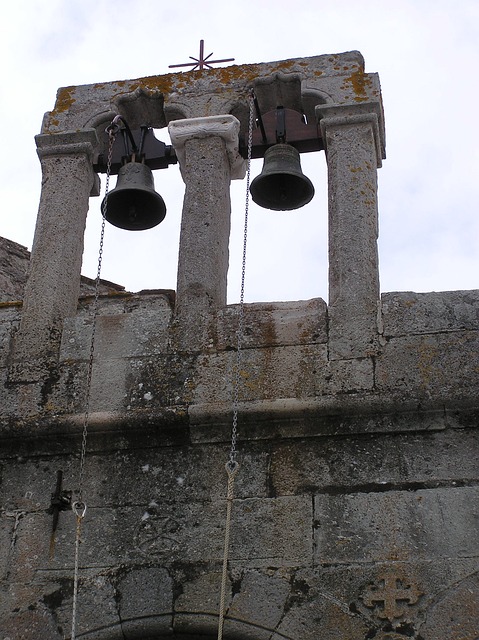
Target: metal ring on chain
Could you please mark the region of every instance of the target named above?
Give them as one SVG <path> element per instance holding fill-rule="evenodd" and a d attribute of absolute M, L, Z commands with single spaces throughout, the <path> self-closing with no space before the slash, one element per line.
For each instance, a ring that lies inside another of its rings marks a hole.
<path fill-rule="evenodd" d="M 75 514 L 78 518 L 82 518 L 85 516 L 86 510 L 87 509 L 86 504 L 82 501 L 74 501 L 72 505 L 72 509 Z"/>

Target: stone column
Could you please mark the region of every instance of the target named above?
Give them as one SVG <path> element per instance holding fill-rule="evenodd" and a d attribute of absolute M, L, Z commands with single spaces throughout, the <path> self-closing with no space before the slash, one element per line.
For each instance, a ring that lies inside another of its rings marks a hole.
<path fill-rule="evenodd" d="M 176 312 L 178 348 L 187 351 L 200 351 L 213 344 L 217 310 L 226 305 L 230 223 L 230 180 L 245 177 L 245 162 L 238 152 L 240 123 L 234 116 L 226 115 L 173 121 L 169 125 L 169 133 L 178 158 L 183 179 L 186 186 L 182 215 L 178 266 Z"/>
<path fill-rule="evenodd" d="M 26 286 L 20 327 L 15 342 L 10 382 L 33 382 L 45 377 L 56 364 L 63 319 L 75 313 L 79 295 L 85 224 L 89 200 L 96 178 L 92 168 L 92 151 L 97 141 L 94 129 L 62 134 L 40 135 L 36 137 L 37 147 L 42 169 L 42 189 L 29 269 L 29 275 Z"/>
<path fill-rule="evenodd" d="M 381 166 L 383 143 L 379 129 L 380 103 L 360 103 L 356 105 L 320 105 L 316 109 L 325 145 L 328 169 L 329 219 L 329 359 L 347 359 L 371 356 L 375 351 L 378 333 L 378 317 L 380 296 L 377 241 L 378 235 L 377 168 Z"/>

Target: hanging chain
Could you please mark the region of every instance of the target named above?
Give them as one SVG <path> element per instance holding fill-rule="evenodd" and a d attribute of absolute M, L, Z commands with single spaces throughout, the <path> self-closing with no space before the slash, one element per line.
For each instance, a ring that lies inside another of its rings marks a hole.
<path fill-rule="evenodd" d="M 249 99 L 250 103 L 246 186 L 245 209 L 241 279 L 240 300 L 236 338 L 237 342 L 235 370 L 233 378 L 233 412 L 231 442 L 231 448 L 228 461 L 225 466 L 228 477 L 227 492 L 227 509 L 225 525 L 225 532 L 223 562 L 220 597 L 218 632 L 218 640 L 222 640 L 224 623 L 227 575 L 231 526 L 231 517 L 234 494 L 234 481 L 239 469 L 236 446 L 237 436 L 239 397 L 239 390 L 241 382 L 241 362 L 244 327 L 244 299 L 246 264 L 247 239 L 249 204 L 249 193 L 252 151 L 252 142 L 254 119 L 254 95 L 252 91 Z"/>
<path fill-rule="evenodd" d="M 83 425 L 79 475 L 78 498 L 72 505 L 72 509 L 76 517 L 76 525 L 73 590 L 72 621 L 71 640 L 75 640 L 76 634 L 76 623 L 78 592 L 79 562 L 79 553 L 81 538 L 81 525 L 86 512 L 86 504 L 83 499 L 83 487 L 88 431 L 90 407 L 90 397 L 95 347 L 96 322 L 98 314 L 100 281 L 103 252 L 106 215 L 108 203 L 109 181 L 110 181 L 113 147 L 119 127 L 117 123 L 119 117 L 115 118 L 106 130 L 109 136 L 109 145 L 105 186 L 105 196 L 102 206 L 102 219 L 99 248 L 97 271 L 95 283 L 94 300 L 92 315 L 92 331 L 90 343 L 89 360 L 87 376 L 85 406 Z"/>
<path fill-rule="evenodd" d="M 240 298 L 236 339 L 237 343 L 236 347 L 236 359 L 233 383 L 233 409 L 232 430 L 231 447 L 229 459 L 230 466 L 235 467 L 237 454 L 236 449 L 238 418 L 239 396 L 239 391 L 241 384 L 241 374 L 242 346 L 244 330 L 244 300 L 245 284 L 247 241 L 249 206 L 249 193 L 251 169 L 252 142 L 254 119 L 254 94 L 252 93 L 250 97 L 249 129 L 248 136 L 246 188 L 243 240 Z"/>

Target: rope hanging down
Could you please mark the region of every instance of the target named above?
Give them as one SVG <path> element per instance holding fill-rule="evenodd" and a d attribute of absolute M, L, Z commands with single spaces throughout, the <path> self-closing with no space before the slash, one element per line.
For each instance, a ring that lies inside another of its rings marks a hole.
<path fill-rule="evenodd" d="M 89 361 L 86 386 L 85 410 L 84 414 L 80 460 L 78 491 L 78 498 L 72 505 L 72 509 L 76 517 L 75 549 L 74 566 L 73 593 L 71 640 L 76 640 L 76 625 L 78 594 L 79 570 L 79 555 L 82 523 L 87 508 L 83 498 L 83 487 L 89 419 L 89 409 L 95 344 L 96 322 L 98 311 L 99 290 L 103 251 L 106 215 L 111 168 L 113 147 L 116 135 L 119 130 L 118 121 L 122 116 L 116 116 L 106 130 L 109 136 L 109 146 L 105 187 L 105 196 L 102 208 L 102 221 L 100 237 L 97 272 L 95 283 L 94 300 L 92 315 L 92 331 L 90 343 Z"/>
<path fill-rule="evenodd" d="M 254 95 L 252 91 L 249 100 L 249 122 L 247 168 L 244 227 L 239 312 L 236 338 L 237 342 L 235 367 L 233 379 L 233 411 L 230 454 L 229 459 L 225 466 L 228 478 L 227 487 L 227 506 L 225 528 L 224 550 L 220 597 L 218 633 L 218 640 L 222 640 L 224 623 L 227 575 L 231 527 L 231 517 L 234 494 L 234 482 L 240 466 L 237 460 L 237 452 L 236 448 L 238 419 L 239 393 L 241 378 L 242 345 L 244 330 L 244 301 L 245 281 L 249 202 L 250 173 L 252 150 L 252 142 L 254 119 Z"/>

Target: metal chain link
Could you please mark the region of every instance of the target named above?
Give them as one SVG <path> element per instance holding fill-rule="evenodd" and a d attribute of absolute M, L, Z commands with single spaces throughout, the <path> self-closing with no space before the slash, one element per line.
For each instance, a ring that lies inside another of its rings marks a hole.
<path fill-rule="evenodd" d="M 236 448 L 238 420 L 239 396 L 239 392 L 241 384 L 241 374 L 242 348 L 244 329 L 244 303 L 245 283 L 247 244 L 250 187 L 251 167 L 252 143 L 254 119 L 254 104 L 253 93 L 250 96 L 250 106 L 248 138 L 246 187 L 243 241 L 240 298 L 238 318 L 238 323 L 236 335 L 236 356 L 235 369 L 233 383 L 233 411 L 232 428 L 231 447 L 229 459 L 229 463 L 232 468 L 235 466 L 237 454 Z"/>
<path fill-rule="evenodd" d="M 240 299 L 238 323 L 236 336 L 237 342 L 235 372 L 233 379 L 233 414 L 231 444 L 229 459 L 225 466 L 228 477 L 227 492 L 227 509 L 225 525 L 225 532 L 223 562 L 220 597 L 218 631 L 218 640 L 222 640 L 224 623 L 227 575 L 231 526 L 231 517 L 234 495 L 234 481 L 239 469 L 236 449 L 239 401 L 239 390 L 241 382 L 241 358 L 244 327 L 244 300 L 248 222 L 249 204 L 249 195 L 254 117 L 254 105 L 253 94 L 250 94 L 250 110 L 248 140 L 247 175 L 246 184 L 245 212 L 243 246 Z"/>
<path fill-rule="evenodd" d="M 79 562 L 79 553 L 81 538 L 81 525 L 86 512 L 86 504 L 83 499 L 83 486 L 86 455 L 90 407 L 90 397 L 95 347 L 96 323 L 98 313 L 100 281 L 104 242 L 106 215 L 108 203 L 109 182 L 110 180 L 113 148 L 118 128 L 116 117 L 106 130 L 109 135 L 109 145 L 105 186 L 105 196 L 102 206 L 102 219 L 99 248 L 97 271 L 95 283 L 94 300 L 92 315 L 92 331 L 90 343 L 89 358 L 86 386 L 85 409 L 84 414 L 80 460 L 78 494 L 78 499 L 72 503 L 72 509 L 76 516 L 75 554 L 74 565 L 72 620 L 71 640 L 75 640 L 76 634 L 76 625 L 78 594 Z"/>

